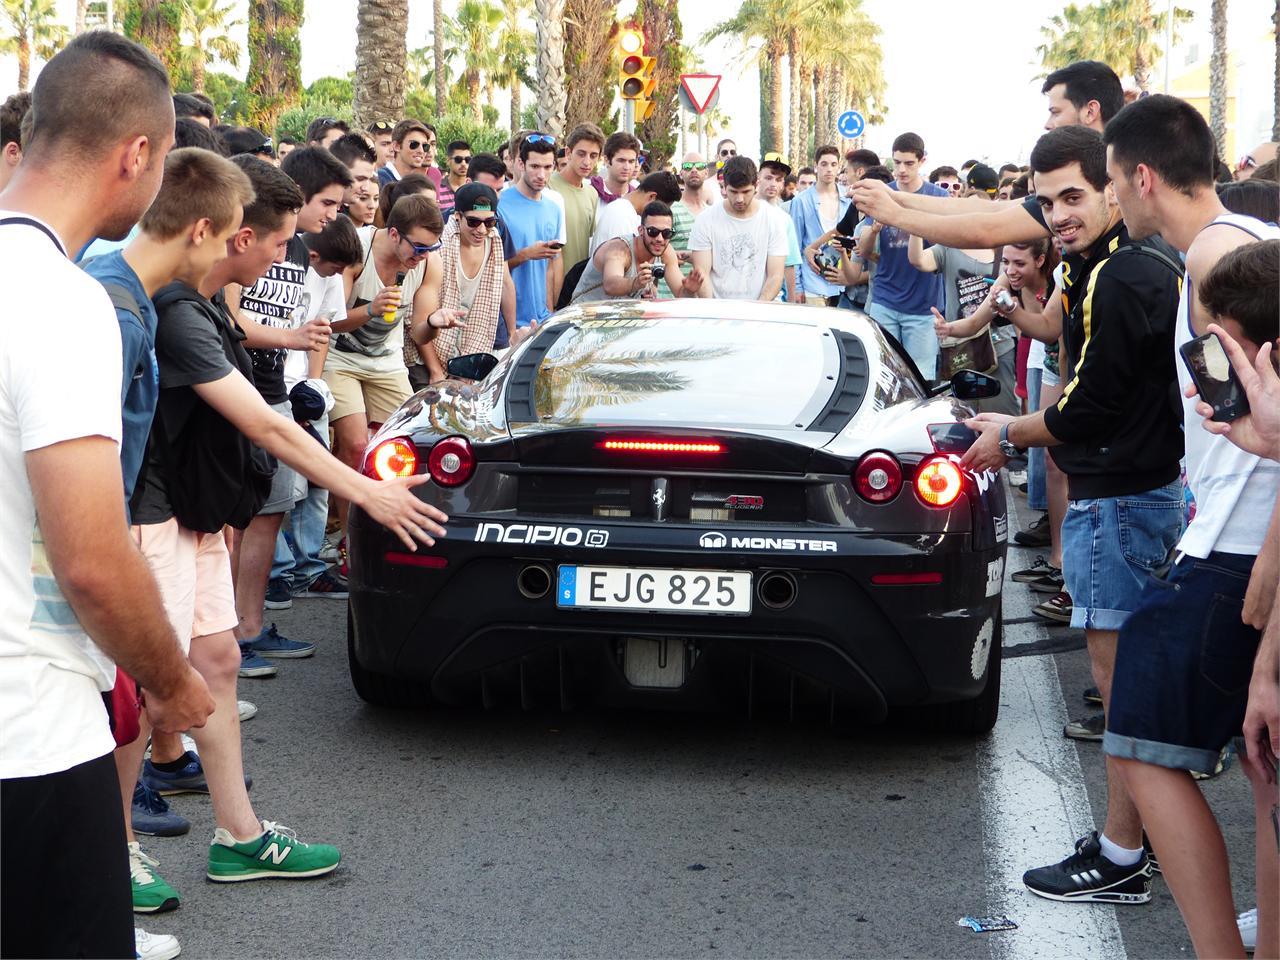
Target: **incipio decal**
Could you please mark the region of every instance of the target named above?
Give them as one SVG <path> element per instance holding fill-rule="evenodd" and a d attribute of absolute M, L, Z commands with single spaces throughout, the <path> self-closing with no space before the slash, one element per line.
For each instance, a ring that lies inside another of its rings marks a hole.
<path fill-rule="evenodd" d="M 985 493 L 996 478 L 997 474 L 989 470 L 985 470 L 981 472 L 974 474 L 975 480 L 980 493 Z"/>
<path fill-rule="evenodd" d="M 477 526 L 474 537 L 474 542 L 493 542 L 535 545 L 544 544 L 572 546 L 603 547 L 607 545 L 609 537 L 608 531 L 593 529 L 584 530 L 577 527 L 565 527 L 556 525 L 482 523 Z"/>

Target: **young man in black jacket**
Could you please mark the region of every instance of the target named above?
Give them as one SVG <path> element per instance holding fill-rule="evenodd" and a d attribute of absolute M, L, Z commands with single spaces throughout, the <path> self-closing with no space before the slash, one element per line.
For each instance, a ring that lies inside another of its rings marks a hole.
<path fill-rule="evenodd" d="M 1030 157 L 1038 202 L 1063 251 L 1063 340 L 1070 379 L 1058 404 L 1026 417 L 984 413 L 968 423 L 982 434 L 964 458 L 971 470 L 998 469 L 1014 454 L 1033 445 L 1046 447 L 1068 479 L 1069 504 L 1062 531 L 1064 581 L 1074 603 L 1071 626 L 1085 629 L 1093 673 L 1107 711 L 1119 629 L 1137 605 L 1148 573 L 1160 566 L 1182 533 L 1185 513 L 1179 466 L 1183 446 L 1173 346 L 1182 270 L 1176 252 L 1160 239 L 1132 240 L 1107 189 L 1106 152 L 1100 134 L 1083 126 L 1056 128 L 1040 139 Z M 1141 903 L 1149 901 L 1152 869 L 1145 852 L 1139 815 L 1110 756 L 1108 760 L 1108 811 L 1105 829 L 1078 840 L 1075 853 L 1060 863 L 1028 871 L 1023 882 L 1036 894 L 1057 900 Z"/>

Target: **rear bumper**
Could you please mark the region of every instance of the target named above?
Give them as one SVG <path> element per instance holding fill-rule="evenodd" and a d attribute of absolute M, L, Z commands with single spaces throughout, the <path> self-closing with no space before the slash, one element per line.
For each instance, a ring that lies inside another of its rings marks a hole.
<path fill-rule="evenodd" d="M 870 719 L 882 719 L 889 707 L 971 699 L 985 686 L 985 659 L 976 656 L 997 625 L 1003 543 L 984 551 L 973 551 L 969 533 L 891 536 L 813 529 L 759 533 L 764 545 L 771 539 L 818 538 L 825 546 L 783 550 L 761 548 L 701 550 L 632 542 L 628 534 L 653 536 L 653 528 L 613 525 L 605 546 L 496 542 L 476 536 L 481 527 L 454 516 L 448 537 L 427 554 L 436 568 L 387 559 L 404 548 L 354 508 L 351 523 L 350 600 L 355 654 L 364 669 L 429 682 L 433 698 L 446 702 L 583 702 L 713 708 L 779 691 L 794 699 L 797 682 L 811 699 L 850 709 Z M 784 572 L 795 584 L 794 600 L 784 609 L 770 609 L 757 596 L 750 616 L 639 613 L 556 608 L 554 588 L 542 597 L 527 597 L 516 584 L 522 569 L 544 566 L 554 582 L 557 566 L 564 563 L 752 571 L 756 586 L 768 572 Z M 697 651 L 685 684 L 674 691 L 637 688 L 628 683 L 621 668 L 621 641 L 636 636 L 679 637 Z M 872 582 L 883 575 L 938 575 L 938 583 L 895 585 Z M 674 541 L 702 531 L 687 527 L 662 532 Z"/>

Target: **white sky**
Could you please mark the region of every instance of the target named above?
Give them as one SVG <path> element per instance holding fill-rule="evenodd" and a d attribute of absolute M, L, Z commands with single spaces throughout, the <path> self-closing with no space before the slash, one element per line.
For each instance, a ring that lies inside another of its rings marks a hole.
<path fill-rule="evenodd" d="M 972 156 L 996 162 L 1023 161 L 1041 130 L 1046 110 L 1034 57 L 1042 24 L 1063 8 L 1063 0 L 1022 0 L 1018 3 L 978 3 L 965 5 L 935 0 L 863 0 L 867 11 L 881 27 L 889 109 L 885 126 L 867 130 L 867 145 L 885 155 L 894 135 L 912 129 L 924 137 L 932 164 L 957 165 Z M 355 67 L 356 0 L 310 0 L 302 35 L 304 84 L 326 75 L 344 75 Z M 755 68 L 739 59 L 737 46 L 723 42 L 696 50 L 710 73 L 723 73 L 720 107 L 734 122 L 732 133 L 744 153 L 758 153 L 758 83 Z M 1271 0 L 1230 0 L 1229 44 L 1268 28 Z M 692 43 L 715 23 L 733 14 L 733 4 L 680 0 L 685 42 Z M 409 49 L 429 44 L 431 4 L 425 0 L 410 0 Z M 1208 0 L 1179 0 L 1178 5 L 1196 10 L 1197 18 L 1183 30 L 1183 40 L 1208 45 Z M 0 57 L 0 97 L 16 88 L 16 61 Z M 71 24 L 74 0 L 56 0 L 60 15 Z M 1164 74 L 1158 67 L 1152 88 L 1159 89 Z M 622 0 L 621 12 L 634 8 L 634 0 Z M 446 12 L 456 7 L 456 0 L 445 0 Z M 237 0 L 243 18 L 247 0 Z M 243 45 L 245 32 L 243 25 L 236 31 Z"/>

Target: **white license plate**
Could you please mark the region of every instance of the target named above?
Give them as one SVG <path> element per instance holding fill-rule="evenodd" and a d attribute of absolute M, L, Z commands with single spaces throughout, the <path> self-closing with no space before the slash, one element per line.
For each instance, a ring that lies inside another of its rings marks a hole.
<path fill-rule="evenodd" d="M 633 568 L 562 565 L 558 567 L 557 606 L 563 608 L 631 610 L 656 612 L 722 614 L 750 614 L 752 599 L 752 574 L 747 571 L 717 571 L 678 569 Z"/>

